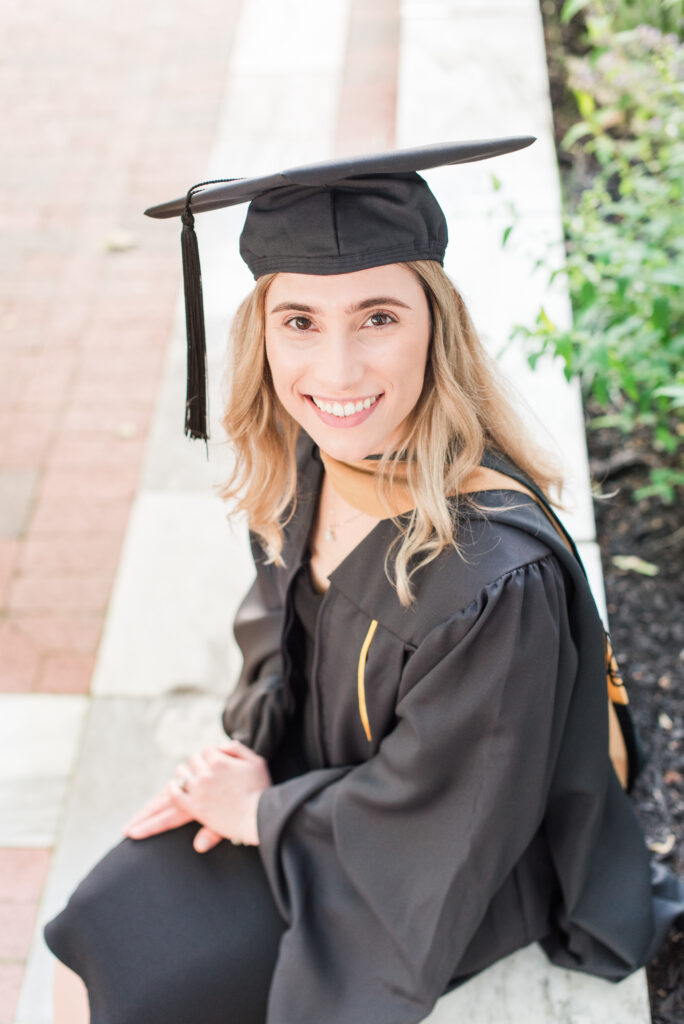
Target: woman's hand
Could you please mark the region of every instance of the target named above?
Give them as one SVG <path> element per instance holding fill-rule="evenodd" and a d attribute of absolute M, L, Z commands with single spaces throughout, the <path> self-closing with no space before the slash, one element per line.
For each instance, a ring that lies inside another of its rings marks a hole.
<path fill-rule="evenodd" d="M 137 814 L 126 823 L 123 832 L 132 839 L 144 838 L 197 820 L 204 826 L 195 836 L 194 847 L 199 853 L 209 850 L 224 838 L 240 843 L 258 845 L 256 812 L 259 795 L 272 784 L 266 760 L 237 740 L 231 739 L 224 744 L 207 748 L 178 766 L 176 777 Z M 181 789 L 179 784 L 183 777 L 187 779 L 187 790 Z"/>

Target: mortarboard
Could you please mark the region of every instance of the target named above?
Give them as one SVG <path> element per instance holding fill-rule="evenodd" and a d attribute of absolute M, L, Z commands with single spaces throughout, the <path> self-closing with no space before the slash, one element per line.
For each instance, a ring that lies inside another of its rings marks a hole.
<path fill-rule="evenodd" d="M 188 355 L 188 377 L 184 434 L 207 441 L 206 390 L 206 351 L 200 263 L 193 215 L 242 203 L 250 203 L 240 238 L 240 254 L 256 278 L 273 271 L 326 275 L 351 272 L 391 263 L 430 259 L 443 263 L 448 237 L 446 219 L 436 199 L 418 171 L 446 165 L 476 161 L 522 149 L 536 140 L 531 136 L 464 141 L 326 161 L 255 178 L 217 179 L 192 185 L 185 197 L 148 208 L 144 214 L 156 218 L 181 217 L 183 267 Z"/>

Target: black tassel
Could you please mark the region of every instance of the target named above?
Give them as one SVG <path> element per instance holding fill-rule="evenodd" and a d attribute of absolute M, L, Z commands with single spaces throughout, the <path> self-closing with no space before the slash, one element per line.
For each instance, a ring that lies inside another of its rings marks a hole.
<path fill-rule="evenodd" d="M 190 210 L 191 191 L 188 195 L 185 210 L 181 217 L 183 226 L 181 235 L 187 339 L 187 384 L 184 435 L 207 441 L 207 362 L 201 272 L 197 239 L 194 227 L 194 218 Z"/>
<path fill-rule="evenodd" d="M 190 206 L 194 193 L 210 185 L 240 180 L 234 177 L 201 182 L 191 187 L 187 194 L 184 212 L 181 217 L 183 226 L 181 236 L 186 322 L 187 348 L 187 383 L 185 421 L 185 435 L 207 441 L 209 436 L 207 428 L 207 360 L 201 271 L 197 238 L 194 228 L 194 218 Z"/>

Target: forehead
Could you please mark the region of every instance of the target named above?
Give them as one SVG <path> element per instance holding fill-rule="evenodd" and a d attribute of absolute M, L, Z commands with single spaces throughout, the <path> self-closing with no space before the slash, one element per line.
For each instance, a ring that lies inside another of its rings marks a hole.
<path fill-rule="evenodd" d="M 346 307 L 371 298 L 395 298 L 414 308 L 425 301 L 422 285 L 413 271 L 404 264 L 388 264 L 349 273 L 330 275 L 314 275 L 294 273 L 278 273 L 268 289 L 266 300 L 267 312 L 282 302 L 300 303 L 319 308 Z"/>

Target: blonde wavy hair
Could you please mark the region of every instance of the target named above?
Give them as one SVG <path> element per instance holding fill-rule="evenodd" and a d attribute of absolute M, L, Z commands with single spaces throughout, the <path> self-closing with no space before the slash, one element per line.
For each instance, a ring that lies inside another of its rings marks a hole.
<path fill-rule="evenodd" d="M 385 558 L 385 570 L 405 607 L 414 600 L 410 581 L 413 574 L 450 545 L 462 555 L 454 515 L 454 500 L 473 506 L 486 515 L 487 509 L 468 494 L 460 494 L 462 481 L 480 464 L 485 447 L 505 455 L 536 483 L 556 507 L 564 507 L 550 493 L 554 488 L 560 497 L 564 479 L 555 460 L 533 440 L 516 409 L 512 390 L 481 342 L 461 296 L 438 262 L 426 260 L 404 263 L 419 278 L 431 312 L 432 332 L 422 393 L 405 422 L 402 446 L 383 453 L 378 465 L 378 486 L 380 497 L 389 497 L 397 459 L 406 459 L 407 478 L 416 506 L 403 520 L 395 519 L 399 532 Z M 282 551 L 283 529 L 295 511 L 297 478 L 295 448 L 300 428 L 277 399 L 265 351 L 265 296 L 275 275 L 264 275 L 237 310 L 232 329 L 232 367 L 228 368 L 223 426 L 237 453 L 233 473 L 218 491 L 223 499 L 236 499 L 235 511 L 246 511 L 251 531 L 258 535 L 270 561 L 278 559 Z"/>

